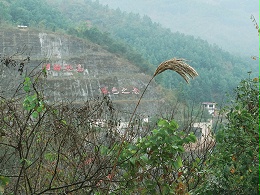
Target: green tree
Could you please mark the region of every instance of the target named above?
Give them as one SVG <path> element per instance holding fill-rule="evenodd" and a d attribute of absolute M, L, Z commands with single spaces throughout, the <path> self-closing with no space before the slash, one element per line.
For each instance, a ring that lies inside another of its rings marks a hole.
<path fill-rule="evenodd" d="M 227 123 L 216 133 L 216 147 L 211 157 L 208 159 L 205 179 L 206 182 L 196 190 L 197 194 L 222 194 L 231 195 L 235 194 L 246 195 L 254 195 L 259 194 L 259 114 L 259 78 L 250 79 L 250 78 L 241 81 L 239 85 L 235 90 L 235 97 L 231 104 L 222 111 L 226 114 Z"/>
<path fill-rule="evenodd" d="M 10 20 L 10 16 L 8 7 L 1 2 L 0 3 L 0 25 L 1 23 L 1 22 L 5 21 L 9 21 Z"/>
<path fill-rule="evenodd" d="M 120 153 L 117 170 L 118 169 L 115 181 L 120 181 L 113 190 L 113 192 L 127 194 L 162 194 L 166 195 L 173 194 L 183 194 L 187 192 L 186 185 L 181 178 L 184 165 L 183 164 L 182 155 L 185 151 L 184 147 L 185 145 L 196 141 L 196 137 L 193 133 L 189 134 L 178 129 L 178 125 L 174 120 L 170 121 L 162 119 L 158 121 L 158 127 L 152 131 L 151 134 L 140 139 L 136 143 L 132 142 L 125 142 L 121 153 Z M 116 155 L 121 146 L 116 145 L 113 152 L 106 148 L 101 149 L 105 153 L 110 152 L 111 157 Z M 104 193 L 106 190 L 99 189 L 99 193 Z"/>

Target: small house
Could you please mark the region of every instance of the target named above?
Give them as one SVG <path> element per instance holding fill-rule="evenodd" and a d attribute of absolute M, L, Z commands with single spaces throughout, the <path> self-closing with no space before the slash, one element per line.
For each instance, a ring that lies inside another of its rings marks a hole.
<path fill-rule="evenodd" d="M 28 27 L 29 26 L 20 25 L 16 26 L 19 28 L 17 29 L 27 29 Z"/>
<path fill-rule="evenodd" d="M 208 110 L 209 114 L 214 114 L 214 111 L 215 113 L 217 103 L 213 102 L 203 102 L 202 105 L 204 108 Z"/>

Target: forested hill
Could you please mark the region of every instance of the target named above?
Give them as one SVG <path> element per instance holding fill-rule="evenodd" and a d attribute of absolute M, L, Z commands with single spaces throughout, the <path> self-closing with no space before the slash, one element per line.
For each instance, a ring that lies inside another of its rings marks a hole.
<path fill-rule="evenodd" d="M 99 0 L 99 2 L 105 5 L 107 4 L 112 8 L 119 8 L 124 11 L 138 13 L 142 15 L 147 15 L 157 22 L 161 23 L 164 27 L 168 27 L 174 32 L 178 31 L 189 35 L 193 35 L 205 39 L 211 43 L 215 43 L 219 45 L 224 49 L 233 53 L 244 55 L 252 55 L 252 53 L 258 53 L 259 46 L 255 39 L 256 32 L 249 18 L 253 15 L 258 22 L 257 16 L 259 15 L 259 1 L 245 0 L 186 0 L 177 1 L 169 0 L 110 0 Z"/>
<path fill-rule="evenodd" d="M 219 101 L 225 93 L 235 87 L 238 82 L 241 78 L 245 77 L 247 72 L 254 68 L 257 72 L 257 64 L 252 66 L 248 63 L 255 63 L 250 59 L 246 62 L 222 50 L 216 45 L 209 45 L 206 41 L 179 33 L 173 33 L 168 29 L 162 28 L 160 24 L 154 22 L 148 17 L 142 17 L 137 14 L 121 12 L 119 9 L 115 10 L 108 9 L 108 6 L 100 6 L 97 2 L 87 1 L 83 1 L 79 4 L 68 1 L 64 5 L 56 6 L 66 15 L 76 22 L 87 20 L 90 24 L 110 33 L 114 37 L 126 42 L 138 51 L 152 64 L 156 66 L 162 61 L 174 57 L 181 57 L 190 60 L 190 64 L 198 70 L 200 77 L 192 82 L 190 86 L 183 85 L 183 83 L 178 76 L 169 73 L 162 75 L 165 78 L 159 78 L 159 81 L 168 88 L 179 88 L 185 98 L 193 97 L 200 101 Z M 70 10 L 75 10 L 72 15 Z"/>
<path fill-rule="evenodd" d="M 258 75 L 258 65 L 252 60 L 245 61 L 224 51 L 217 46 L 208 44 L 205 40 L 199 39 L 179 33 L 173 33 L 168 29 L 162 28 L 160 24 L 154 22 L 147 16 L 142 17 L 137 14 L 121 12 L 119 9 L 113 10 L 99 4 L 98 1 L 84 0 L 6 0 L 0 0 L 0 12 L 1 16 L 0 21 L 3 26 L 6 21 L 16 25 L 20 24 L 40 28 L 46 28 L 53 31 L 61 30 L 68 33 L 88 39 L 101 45 L 112 52 L 125 57 L 139 66 L 141 66 L 142 70 L 151 73 L 154 71 L 160 62 L 175 57 L 187 59 L 189 64 L 193 66 L 198 72 L 200 76 L 191 82 L 189 86 L 185 85 L 181 78 L 175 74 L 167 72 L 156 79 L 167 88 L 178 89 L 179 97 L 183 99 L 199 101 L 215 101 L 219 102 L 226 93 L 235 87 L 241 78 L 247 77 L 247 71 L 253 71 L 253 74 Z"/>

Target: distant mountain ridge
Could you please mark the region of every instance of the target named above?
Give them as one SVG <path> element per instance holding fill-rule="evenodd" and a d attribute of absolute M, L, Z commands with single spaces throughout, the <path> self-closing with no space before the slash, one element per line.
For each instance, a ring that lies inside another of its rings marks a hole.
<path fill-rule="evenodd" d="M 119 7 L 123 11 L 138 13 L 141 15 L 148 15 L 153 21 L 158 22 L 167 28 L 169 28 L 174 32 L 178 31 L 180 32 L 207 40 L 211 43 L 216 43 L 224 49 L 237 54 L 250 56 L 260 52 L 256 38 L 257 33 L 250 19 L 251 14 L 255 16 L 259 22 L 258 16 L 259 14 L 259 1 L 241 0 L 231 0 L 227 1 L 219 0 L 193 0 L 192 2 L 187 0 L 179 1 L 175 1 L 163 0 L 159 1 L 153 0 L 130 0 L 132 1 L 124 0 L 99 0 L 99 2 L 110 7 L 115 9 Z"/>

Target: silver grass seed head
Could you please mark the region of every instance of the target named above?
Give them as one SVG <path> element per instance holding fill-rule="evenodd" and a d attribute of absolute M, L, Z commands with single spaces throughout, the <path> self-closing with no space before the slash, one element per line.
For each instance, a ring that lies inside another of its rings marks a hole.
<path fill-rule="evenodd" d="M 187 64 L 185 59 L 178 59 L 175 58 L 168 60 L 161 63 L 157 68 L 153 76 L 154 77 L 163 72 L 166 70 L 171 70 L 176 72 L 181 76 L 182 76 L 187 83 L 189 83 L 189 79 L 192 78 L 192 79 L 199 75 L 198 74 L 195 69 L 188 64 Z"/>

